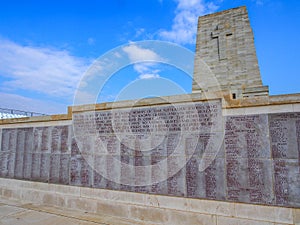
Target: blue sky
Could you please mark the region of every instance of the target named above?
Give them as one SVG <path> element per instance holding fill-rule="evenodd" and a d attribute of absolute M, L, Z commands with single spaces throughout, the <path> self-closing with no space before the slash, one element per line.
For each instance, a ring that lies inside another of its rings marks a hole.
<path fill-rule="evenodd" d="M 198 16 L 239 6 L 246 5 L 249 13 L 250 20 L 254 33 L 257 52 L 263 83 L 269 86 L 271 95 L 294 93 L 300 92 L 298 71 L 300 46 L 298 42 L 300 35 L 300 2 L 295 0 L 210 0 L 116 0 L 104 1 L 88 0 L 82 1 L 60 0 L 45 1 L 31 0 L 2 0 L 0 6 L 0 108 L 11 108 L 51 114 L 56 113 L 65 113 L 68 105 L 72 105 L 75 92 L 82 78 L 93 61 L 117 46 L 144 40 L 157 40 L 173 42 L 195 52 L 195 36 Z M 190 77 L 182 72 L 167 65 L 155 65 L 147 64 L 128 66 L 114 75 L 107 83 L 97 101 L 113 101 L 125 86 L 140 79 L 142 84 L 139 88 L 147 86 L 147 80 L 150 86 L 154 79 L 169 80 L 176 82 L 179 89 L 161 91 L 161 85 L 156 85 L 159 91 L 152 95 L 158 95 L 182 93 L 189 93 L 191 89 Z M 140 49 L 132 48 L 128 50 L 136 51 Z"/>

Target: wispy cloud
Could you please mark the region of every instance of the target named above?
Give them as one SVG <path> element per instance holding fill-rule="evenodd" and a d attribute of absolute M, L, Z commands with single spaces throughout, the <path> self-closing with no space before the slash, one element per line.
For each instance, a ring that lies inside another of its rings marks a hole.
<path fill-rule="evenodd" d="M 95 39 L 90 37 L 90 39 L 89 37 L 87 41 L 89 45 L 94 45 L 95 43 Z"/>
<path fill-rule="evenodd" d="M 89 63 L 88 61 L 71 55 L 70 52 L 48 48 L 43 48 L 31 46 L 24 46 L 5 39 L 0 39 L 0 76 L 5 79 L 0 86 L 0 90 L 10 91 L 25 90 L 44 94 L 51 97 L 71 97 L 73 94 L 82 75 L 85 71 Z"/>
<path fill-rule="evenodd" d="M 142 35 L 144 34 L 145 30 L 144 28 L 140 28 L 136 29 L 136 31 L 134 37 L 134 38 L 138 38 Z"/>
<path fill-rule="evenodd" d="M 264 5 L 264 0 L 251 0 L 257 4 L 255 5 L 262 6 Z"/>
<path fill-rule="evenodd" d="M 160 76 L 161 75 L 152 73 L 148 74 L 144 73 L 145 74 L 141 74 L 139 77 L 139 79 L 151 79 L 160 78 Z"/>
<path fill-rule="evenodd" d="M 161 30 L 159 33 L 160 38 L 164 40 L 171 41 L 180 44 L 195 44 L 196 40 L 197 27 L 198 17 L 205 14 L 215 12 L 218 8 L 218 4 L 222 2 L 222 0 L 211 2 L 213 1 L 195 0 L 173 0 L 177 3 L 177 7 L 175 11 L 175 16 L 173 20 L 172 28 L 169 30 Z"/>
<path fill-rule="evenodd" d="M 1 108 L 5 108 L 21 110 L 32 112 L 42 113 L 47 114 L 57 114 L 66 113 L 67 111 L 67 105 L 65 104 L 60 103 L 52 101 L 34 99 L 32 98 L 21 96 L 17 94 L 6 93 L 0 92 L 0 96 L 1 102 L 0 106 Z"/>
<path fill-rule="evenodd" d="M 156 62 L 160 61 L 161 57 L 151 49 L 141 48 L 133 43 L 128 46 L 124 47 L 123 50 L 128 56 L 132 63 L 133 62 L 142 61 L 144 60 L 148 62 L 138 63 L 134 64 L 134 69 L 139 75 L 139 79 L 153 79 L 158 78 L 161 76 L 159 74 L 160 70 L 156 69 L 157 64 Z"/>

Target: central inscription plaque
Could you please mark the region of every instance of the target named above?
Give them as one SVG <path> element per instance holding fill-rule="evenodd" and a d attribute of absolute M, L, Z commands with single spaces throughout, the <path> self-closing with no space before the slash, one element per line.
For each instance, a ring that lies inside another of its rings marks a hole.
<path fill-rule="evenodd" d="M 73 115 L 74 135 L 81 155 L 89 165 L 90 170 L 94 170 L 94 178 L 91 182 L 91 186 L 114 189 L 120 186 L 122 190 L 148 192 L 156 192 L 160 190 L 165 193 L 178 196 L 187 196 L 186 174 L 191 172 L 186 170 L 186 163 L 194 156 L 199 140 L 205 140 L 207 145 L 201 150 L 206 160 L 202 165 L 207 168 L 217 155 L 219 148 L 205 155 L 205 148 L 219 143 L 221 147 L 222 122 L 221 101 L 212 101 L 208 102 L 181 103 L 149 107 L 134 107 L 130 109 L 118 109 L 102 111 L 77 113 Z M 71 177 L 75 177 L 84 166 L 80 163 L 73 163 Z M 202 162 L 200 158 L 196 167 L 198 171 Z M 211 187 L 215 187 L 215 180 L 211 179 Z"/>

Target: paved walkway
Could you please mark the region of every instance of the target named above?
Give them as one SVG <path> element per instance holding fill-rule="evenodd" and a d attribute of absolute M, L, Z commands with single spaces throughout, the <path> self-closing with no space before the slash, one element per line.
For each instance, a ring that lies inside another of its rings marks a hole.
<path fill-rule="evenodd" d="M 22 204 L 18 202 L 4 199 L 0 199 L 0 225 L 65 225 L 95 225 L 99 224 L 120 225 L 142 224 L 135 221 L 131 221 L 126 219 L 109 216 L 105 215 L 93 214 L 80 211 L 70 210 L 52 207 L 42 205 Z"/>

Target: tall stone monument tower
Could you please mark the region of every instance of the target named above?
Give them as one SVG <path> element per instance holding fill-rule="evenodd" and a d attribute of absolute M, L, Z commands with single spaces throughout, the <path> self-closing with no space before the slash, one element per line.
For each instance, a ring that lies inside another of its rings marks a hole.
<path fill-rule="evenodd" d="M 230 94 L 233 99 L 255 96 L 264 96 L 268 95 L 268 87 L 262 84 L 254 43 L 254 39 L 247 12 L 246 7 L 240 7 L 217 13 L 200 17 L 199 16 L 196 50 L 193 88 L 193 92 L 212 92 L 219 91 Z M 203 61 L 211 72 L 208 74 L 207 69 L 203 68 Z M 213 80 L 211 76 L 215 76 Z M 200 88 L 197 84 L 200 84 Z"/>

